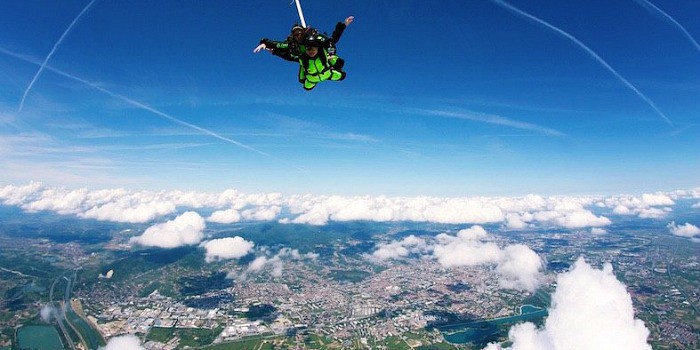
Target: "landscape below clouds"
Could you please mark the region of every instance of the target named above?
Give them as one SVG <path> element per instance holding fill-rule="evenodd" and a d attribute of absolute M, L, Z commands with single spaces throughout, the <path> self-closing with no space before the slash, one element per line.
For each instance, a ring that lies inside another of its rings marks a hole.
<path fill-rule="evenodd" d="M 165 251 L 183 248 L 196 252 L 204 264 L 215 266 L 229 266 L 221 271 L 226 278 L 241 283 L 266 275 L 272 278 L 284 278 L 287 268 L 296 264 L 311 265 L 333 256 L 327 252 L 314 250 L 324 238 L 347 243 L 346 253 L 383 268 L 429 262 L 445 270 L 480 269 L 496 275 L 499 288 L 529 295 L 544 285 L 554 285 L 551 304 L 546 306 L 549 314 L 542 326 L 527 322 L 513 326 L 508 334 L 511 343 L 489 343 L 484 349 L 648 349 L 649 328 L 635 314 L 630 293 L 607 263 L 599 267 L 587 263 L 585 250 L 568 269 L 550 270 L 549 248 L 541 242 L 556 242 L 563 238 L 596 242 L 615 241 L 617 235 L 636 240 L 629 233 L 641 227 L 651 229 L 657 235 L 685 241 L 692 245 L 700 244 L 699 214 L 700 188 L 634 195 L 583 196 L 465 197 L 460 198 L 284 195 L 273 193 L 245 194 L 233 189 L 218 193 L 183 191 L 136 191 L 125 189 L 70 189 L 34 183 L 0 187 L 0 204 L 32 215 L 47 213 L 72 220 L 105 223 L 124 229 L 108 238 L 135 252 L 156 248 Z M 144 345 L 132 335 L 111 338 L 105 349 L 141 349 Z M 42 310 L 42 317 L 50 318 L 50 309 Z M 620 339 L 617 343 L 598 341 L 604 339 Z M 537 237 L 542 239 L 529 240 L 522 237 Z M 234 270 L 226 262 L 234 262 Z"/>

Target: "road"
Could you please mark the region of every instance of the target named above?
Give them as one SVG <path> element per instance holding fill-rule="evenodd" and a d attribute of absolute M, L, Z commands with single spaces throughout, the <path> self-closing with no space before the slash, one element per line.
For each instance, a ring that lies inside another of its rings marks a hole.
<path fill-rule="evenodd" d="M 64 322 L 70 324 L 66 318 L 66 313 L 65 309 L 66 301 L 69 301 L 69 297 L 72 286 L 72 281 L 63 274 L 60 277 L 56 278 L 52 284 L 50 292 L 50 306 L 55 309 L 56 321 L 61 331 L 68 343 L 70 350 L 76 350 L 76 346 L 72 339 L 71 334 L 65 326 Z M 61 279 L 65 279 L 67 283 L 66 289 L 64 295 L 64 300 L 60 301 L 54 302 L 53 298 L 54 290 L 56 285 Z M 55 303 L 60 303 L 60 308 L 55 308 Z M 75 271 L 72 276 L 75 277 Z"/>

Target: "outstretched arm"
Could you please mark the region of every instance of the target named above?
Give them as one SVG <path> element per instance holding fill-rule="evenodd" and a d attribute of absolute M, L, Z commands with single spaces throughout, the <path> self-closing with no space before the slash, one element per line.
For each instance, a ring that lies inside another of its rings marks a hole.
<path fill-rule="evenodd" d="M 339 22 L 337 23 L 335 28 L 330 39 L 330 41 L 334 44 L 338 42 L 344 31 L 346 27 L 350 25 L 354 20 L 354 16 L 349 16 L 343 21 L 345 22 Z"/>
<path fill-rule="evenodd" d="M 264 49 L 272 53 L 272 54 L 288 61 L 296 62 L 299 58 L 293 54 L 287 42 L 279 42 L 271 40 L 266 38 L 261 39 L 260 43 L 252 52 L 257 53 Z"/>

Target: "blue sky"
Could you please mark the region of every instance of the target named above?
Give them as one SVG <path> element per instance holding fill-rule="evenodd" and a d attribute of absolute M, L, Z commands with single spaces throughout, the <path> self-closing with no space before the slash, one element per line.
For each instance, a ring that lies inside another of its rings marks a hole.
<path fill-rule="evenodd" d="M 437 195 L 606 194 L 693 188 L 700 178 L 700 48 L 666 17 L 636 1 L 511 1 L 511 5 L 567 33 L 590 51 L 554 30 L 490 1 L 301 1 L 307 23 L 328 32 L 349 14 L 356 17 L 339 42 L 339 54 L 346 59 L 347 80 L 323 83 L 306 93 L 296 81 L 297 66 L 266 53 L 251 53 L 261 37 L 284 39 L 298 15 L 288 1 L 127 1 L 97 0 L 67 33 L 28 93 L 21 112 L 19 102 L 47 55 L 89 1 L 60 1 L 10 1 L 0 15 L 0 184 L 20 184 L 35 180 L 55 185 L 218 191 L 231 187 L 247 192 L 335 194 Z M 693 38 L 700 38 L 700 3 L 692 0 L 657 0 L 652 3 L 672 17 Z"/>

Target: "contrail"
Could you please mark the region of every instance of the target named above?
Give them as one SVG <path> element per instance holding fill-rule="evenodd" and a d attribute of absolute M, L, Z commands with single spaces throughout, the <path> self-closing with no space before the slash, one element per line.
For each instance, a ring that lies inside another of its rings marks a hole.
<path fill-rule="evenodd" d="M 173 122 L 193 129 L 227 142 L 248 150 L 280 161 L 282 160 L 265 152 L 259 150 L 234 140 L 220 135 L 212 131 L 181 120 L 142 103 L 122 95 L 114 93 L 96 84 L 54 68 L 44 65 L 45 68 L 57 74 L 82 83 L 113 97 L 121 100 L 127 103 L 150 112 Z M 0 47 L 0 52 L 32 64 L 41 65 L 38 62 Z"/>
<path fill-rule="evenodd" d="M 411 109 L 412 111 L 425 114 L 458 119 L 469 120 L 486 123 L 511 127 L 526 130 L 534 131 L 551 136 L 565 136 L 567 135 L 557 130 L 525 122 L 514 120 L 496 115 L 485 114 L 471 111 L 461 112 L 457 111 L 457 112 L 438 110 L 418 109 Z"/>
<path fill-rule="evenodd" d="M 641 98 L 660 116 L 672 127 L 674 126 L 670 119 L 662 112 L 659 109 L 653 101 L 641 92 L 633 85 L 629 81 L 623 77 L 595 52 L 572 35 L 547 22 L 521 10 L 502 0 L 490 0 L 503 8 L 525 17 L 542 25 L 569 39 L 583 49 L 593 58 L 608 70 L 625 85 Z"/>
<path fill-rule="evenodd" d="M 63 33 L 59 39 L 54 45 L 52 49 L 47 56 L 36 73 L 28 86 L 24 92 L 19 107 L 18 112 L 22 111 L 26 98 L 29 92 L 37 80 L 51 58 L 67 35 L 80 18 L 97 0 L 92 0 L 77 16 Z"/>
<path fill-rule="evenodd" d="M 647 0 L 634 0 L 642 6 L 646 8 L 650 8 L 655 11 L 662 15 L 679 29 L 691 42 L 695 46 L 698 51 L 700 51 L 700 45 L 682 25 L 672 17 L 664 11 L 659 8 L 649 1 Z"/>

